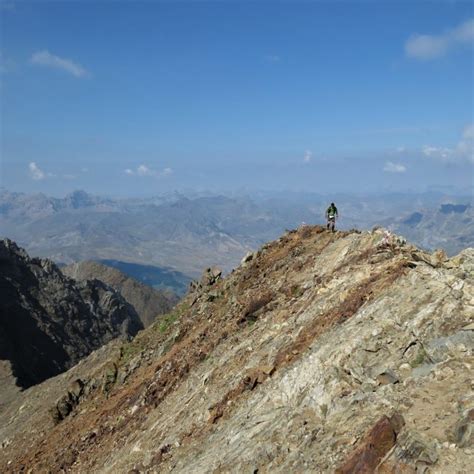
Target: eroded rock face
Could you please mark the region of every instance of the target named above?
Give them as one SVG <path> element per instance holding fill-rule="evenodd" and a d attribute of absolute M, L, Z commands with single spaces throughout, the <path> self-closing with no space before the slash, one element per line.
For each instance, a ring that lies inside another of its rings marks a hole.
<path fill-rule="evenodd" d="M 90 261 L 85 261 L 69 265 L 61 269 L 63 274 L 78 281 L 99 280 L 108 285 L 120 293 L 129 304 L 131 304 L 139 316 L 144 327 L 148 327 L 158 317 L 162 314 L 168 313 L 179 300 L 175 294 L 169 291 L 156 290 L 127 276 L 118 270 L 96 262 Z"/>
<path fill-rule="evenodd" d="M 7 444 L 0 457 L 0 471 L 61 470 L 76 472 L 329 472 L 451 472 L 469 472 L 474 464 L 472 442 L 472 410 L 474 406 L 474 251 L 469 248 L 453 259 L 437 258 L 397 239 L 385 242 L 383 229 L 367 232 L 326 232 L 324 228 L 307 226 L 263 247 L 227 277 L 197 286 L 165 321 L 157 322 L 101 360 L 102 374 L 94 377 L 107 383 L 88 382 L 77 409 L 53 428 L 49 413 L 52 401 L 65 394 L 72 380 L 84 377 L 84 364 L 93 364 L 94 354 L 66 373 L 24 393 L 3 415 L 7 423 L 0 427 L 0 440 Z M 51 427 L 46 437 L 43 432 L 49 422 Z"/>
<path fill-rule="evenodd" d="M 0 240 L 0 359 L 9 361 L 17 384 L 21 387 L 25 388 L 38 383 L 71 367 L 92 351 L 114 338 L 120 336 L 127 338 L 136 334 L 143 326 L 136 312 L 119 294 L 103 283 L 97 280 L 78 283 L 64 276 L 52 262 L 46 259 L 31 258 L 11 240 Z"/>

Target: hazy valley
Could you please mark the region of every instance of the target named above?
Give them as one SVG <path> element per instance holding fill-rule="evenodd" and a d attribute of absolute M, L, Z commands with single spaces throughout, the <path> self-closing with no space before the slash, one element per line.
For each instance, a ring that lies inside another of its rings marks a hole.
<path fill-rule="evenodd" d="M 0 195 L 0 231 L 3 236 L 11 238 L 27 249 L 31 255 L 51 258 L 60 265 L 87 260 L 95 260 L 116 268 L 145 283 L 158 288 L 168 288 L 183 295 L 191 278 L 197 278 L 205 267 L 217 265 L 227 272 L 236 266 L 247 252 L 254 250 L 267 241 L 275 238 L 287 229 L 296 228 L 303 223 L 316 224 L 324 222 L 324 211 L 331 200 L 335 201 L 340 211 L 339 228 L 348 230 L 352 228 L 367 229 L 381 225 L 403 236 L 426 250 L 442 248 L 451 256 L 474 244 L 474 210 L 471 196 L 450 196 L 439 193 L 370 195 L 366 196 L 348 195 L 323 196 L 309 193 L 260 193 L 254 196 L 230 197 L 211 195 L 187 197 L 177 193 L 146 199 L 112 199 L 95 196 L 79 191 L 60 199 L 41 195 L 29 195 L 3 191 Z"/>

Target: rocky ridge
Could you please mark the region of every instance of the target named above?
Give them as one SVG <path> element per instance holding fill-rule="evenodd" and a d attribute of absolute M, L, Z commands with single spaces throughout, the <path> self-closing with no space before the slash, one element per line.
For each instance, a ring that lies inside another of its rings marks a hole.
<path fill-rule="evenodd" d="M 1 386 L 2 404 L 6 399 L 6 392 L 13 394 L 15 386 L 25 388 L 38 383 L 71 367 L 94 350 L 118 336 L 129 338 L 137 333 L 143 326 L 135 310 L 114 290 L 98 280 L 79 283 L 68 278 L 49 260 L 29 257 L 25 251 L 7 238 L 0 242 L 0 341 L 1 377 L 6 383 Z"/>
<path fill-rule="evenodd" d="M 85 261 L 72 264 L 65 267 L 61 268 L 62 273 L 69 277 L 79 281 L 84 281 L 97 279 L 105 283 L 120 293 L 127 302 L 133 306 L 139 316 L 144 327 L 148 327 L 159 315 L 169 312 L 180 299 L 171 291 L 157 290 L 152 288 L 127 276 L 118 270 L 94 261 Z"/>
<path fill-rule="evenodd" d="M 125 344 L 113 343 L 96 352 L 68 372 L 22 393 L 12 404 L 0 410 L 4 422 L 0 427 L 0 471 L 5 472 L 32 471 L 103 472 L 408 472 L 468 472 L 474 461 L 473 434 L 474 402 L 474 249 L 468 249 L 449 260 L 442 252 L 426 253 L 380 230 L 361 233 L 357 231 L 329 233 L 322 228 L 305 226 L 263 246 L 257 253 L 247 255 L 241 265 L 225 279 L 211 268 L 174 311 Z M 51 416 L 52 400 L 57 396 L 56 408 L 67 392 L 75 397 L 74 405 L 61 422 Z"/>

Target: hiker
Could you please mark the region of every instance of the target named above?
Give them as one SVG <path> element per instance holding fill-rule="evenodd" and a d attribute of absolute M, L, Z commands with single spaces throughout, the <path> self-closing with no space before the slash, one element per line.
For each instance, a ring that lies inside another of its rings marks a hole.
<path fill-rule="evenodd" d="M 326 212 L 327 226 L 327 230 L 331 229 L 333 233 L 335 230 L 335 223 L 336 219 L 338 216 L 338 212 L 337 208 L 334 203 L 331 203 Z"/>

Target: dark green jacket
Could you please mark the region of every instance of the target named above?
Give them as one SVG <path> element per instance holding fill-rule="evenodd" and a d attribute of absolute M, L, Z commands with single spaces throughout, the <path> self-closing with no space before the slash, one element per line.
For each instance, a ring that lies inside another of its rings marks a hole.
<path fill-rule="evenodd" d="M 336 206 L 329 206 L 326 212 L 326 217 L 334 216 L 338 216 L 338 211 Z"/>

